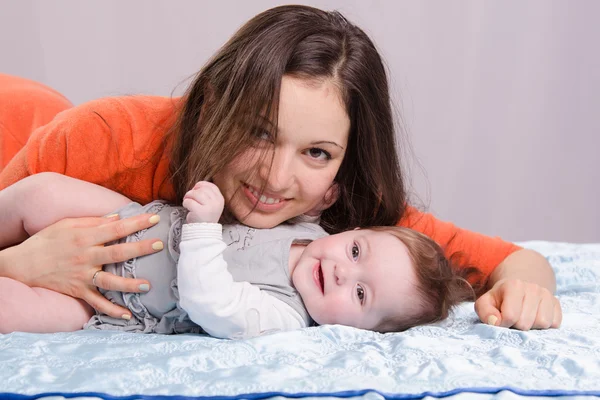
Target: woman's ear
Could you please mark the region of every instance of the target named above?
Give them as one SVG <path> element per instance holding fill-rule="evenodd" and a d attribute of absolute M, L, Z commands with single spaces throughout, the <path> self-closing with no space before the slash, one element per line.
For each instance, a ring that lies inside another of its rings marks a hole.
<path fill-rule="evenodd" d="M 321 211 L 322 211 L 330 207 L 338 200 L 339 196 L 339 187 L 338 183 L 334 182 L 331 186 L 326 193 L 324 197 L 324 209 L 323 207 Z"/>
<path fill-rule="evenodd" d="M 332 206 L 339 198 L 339 187 L 337 183 L 333 183 L 327 191 L 324 196 L 322 201 L 316 206 L 305 214 L 309 216 L 317 216 L 321 214 L 325 210 Z"/>

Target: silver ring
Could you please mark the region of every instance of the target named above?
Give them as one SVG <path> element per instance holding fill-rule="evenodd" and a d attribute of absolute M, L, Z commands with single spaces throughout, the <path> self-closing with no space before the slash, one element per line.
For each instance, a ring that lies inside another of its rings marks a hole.
<path fill-rule="evenodd" d="M 94 274 L 92 278 L 92 285 L 97 287 L 96 280 L 97 275 L 101 272 L 103 272 L 103 270 L 101 269 L 99 270 L 97 270 Z"/>

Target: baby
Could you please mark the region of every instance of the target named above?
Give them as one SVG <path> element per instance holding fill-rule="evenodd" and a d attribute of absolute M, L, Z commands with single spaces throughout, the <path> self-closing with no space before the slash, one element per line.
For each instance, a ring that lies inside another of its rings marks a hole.
<path fill-rule="evenodd" d="M 143 294 L 101 291 L 108 299 L 129 309 L 134 317 L 118 319 L 89 311 L 82 313 L 72 312 L 75 307 L 81 308 L 80 302 L 65 295 L 44 289 L 31 288 L 8 278 L 0 278 L 0 332 L 22 331 L 43 332 L 64 331 L 67 327 L 161 333 L 205 332 L 215 337 L 228 338 L 252 337 L 268 331 L 297 329 L 315 324 L 338 324 L 382 332 L 402 331 L 410 327 L 446 318 L 451 307 L 464 300 L 474 300 L 475 295 L 466 278 L 453 270 L 440 247 L 426 236 L 403 227 L 361 228 L 329 236 L 318 224 L 301 222 L 281 225 L 271 229 L 254 229 L 240 224 L 222 225 L 218 223 L 224 208 L 224 200 L 218 188 L 210 182 L 199 182 L 185 195 L 182 208 L 155 201 L 143 207 L 114 192 L 96 185 L 53 173 L 44 173 L 29 177 L 0 192 L 0 223 L 6 228 L 0 239 L 0 248 L 22 240 L 25 233 L 31 235 L 48 225 L 63 218 L 104 214 L 116 209 L 121 217 L 142 213 L 156 213 L 161 219 L 154 227 L 127 237 L 126 241 L 134 241 L 146 237 L 158 238 L 168 245 L 166 250 L 122 263 L 105 265 L 91 279 L 93 285 L 97 274 L 106 272 L 150 280 L 152 290 Z M 41 319 L 30 314 L 28 309 L 44 316 L 43 309 L 58 317 Z"/>

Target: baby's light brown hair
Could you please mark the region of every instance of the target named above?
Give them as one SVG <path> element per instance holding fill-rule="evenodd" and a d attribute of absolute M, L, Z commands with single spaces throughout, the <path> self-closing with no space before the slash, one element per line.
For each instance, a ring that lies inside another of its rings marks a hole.
<path fill-rule="evenodd" d="M 444 251 L 437 243 L 430 238 L 416 231 L 406 228 L 396 226 L 374 227 L 367 228 L 374 231 L 388 233 L 396 237 L 407 247 L 410 259 L 413 263 L 417 280 L 417 288 L 418 298 L 407 298 L 406 301 L 418 302 L 416 309 L 421 310 L 414 315 L 398 315 L 387 318 L 380 322 L 373 330 L 380 332 L 400 332 L 409 328 L 442 320 L 447 318 L 452 308 L 464 301 L 474 301 L 484 287 L 480 284 L 473 284 L 469 282 L 479 282 L 481 273 L 477 268 L 465 266 L 459 268 L 449 259 L 445 256 Z"/>

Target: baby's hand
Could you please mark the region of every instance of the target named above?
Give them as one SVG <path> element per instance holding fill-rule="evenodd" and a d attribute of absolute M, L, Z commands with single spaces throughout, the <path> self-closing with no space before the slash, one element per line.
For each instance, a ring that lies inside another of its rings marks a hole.
<path fill-rule="evenodd" d="M 217 186 L 210 182 L 204 181 L 199 181 L 194 188 L 186 193 L 183 200 L 183 205 L 189 212 L 186 219 L 188 223 L 199 223 L 203 222 L 210 223 L 217 223 L 223 211 L 224 205 L 224 199 L 220 191 Z"/>
<path fill-rule="evenodd" d="M 558 328 L 562 320 L 562 313 L 559 300 L 547 289 L 536 284 L 516 279 L 505 279 L 499 281 L 487 292 L 475 302 L 475 310 L 482 321 L 491 325 L 506 327 L 512 327 L 520 330 Z"/>

